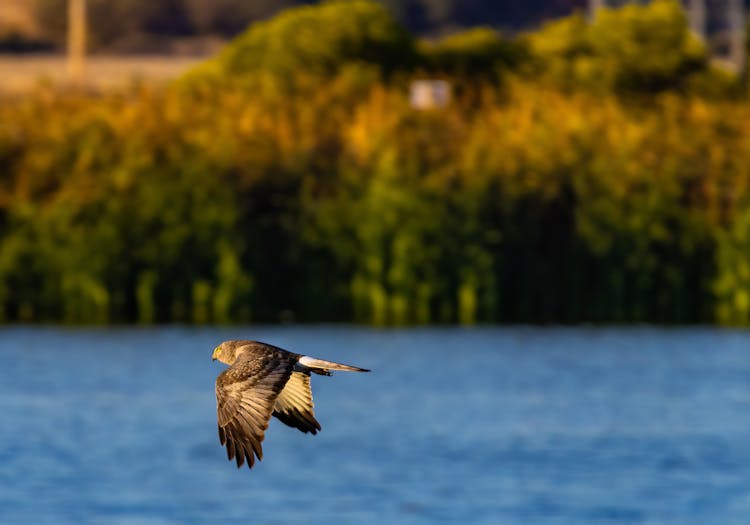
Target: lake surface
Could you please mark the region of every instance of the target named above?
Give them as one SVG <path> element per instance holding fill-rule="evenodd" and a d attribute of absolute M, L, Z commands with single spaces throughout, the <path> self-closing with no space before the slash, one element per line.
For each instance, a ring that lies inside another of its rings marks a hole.
<path fill-rule="evenodd" d="M 0 524 L 100 523 L 105 524 L 237 523 L 248 524 L 450 523 L 473 524 L 750 524 L 750 332 L 695 329 L 438 328 L 401 330 L 328 327 L 93 329 L 11 327 L 0 331 Z M 264 459 L 251 471 L 228 462 L 217 436 L 213 381 L 224 366 L 209 359 L 213 348 L 221 339 L 257 338 L 295 351 L 374 369 L 372 373 L 312 377 L 317 416 L 324 429 L 318 436 L 305 435 L 272 419 L 264 444 Z"/>

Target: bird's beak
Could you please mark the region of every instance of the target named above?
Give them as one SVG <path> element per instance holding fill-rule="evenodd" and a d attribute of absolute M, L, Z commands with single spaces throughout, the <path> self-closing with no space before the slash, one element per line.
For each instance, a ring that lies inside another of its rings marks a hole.
<path fill-rule="evenodd" d="M 219 347 L 217 346 L 214 350 L 212 354 L 212 360 L 215 361 L 217 360 L 217 355 L 219 351 Z"/>

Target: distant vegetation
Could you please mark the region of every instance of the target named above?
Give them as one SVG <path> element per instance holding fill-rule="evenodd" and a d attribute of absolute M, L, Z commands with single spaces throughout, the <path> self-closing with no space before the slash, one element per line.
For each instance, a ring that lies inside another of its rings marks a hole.
<path fill-rule="evenodd" d="M 287 319 L 388 324 L 446 322 L 565 322 L 750 323 L 750 111 L 739 80 L 711 69 L 701 45 L 690 36 L 682 13 L 671 0 L 604 13 L 592 26 L 575 15 L 510 41 L 482 28 L 434 42 L 417 41 L 375 2 L 353 0 L 291 10 L 242 34 L 220 54 L 163 90 L 149 87 L 95 96 L 41 89 L 30 97 L 0 101 L 0 314 L 7 321 L 124 322 L 239 322 Z M 420 112 L 408 106 L 408 83 L 427 74 L 450 80 L 455 98 L 446 109 Z"/>
<path fill-rule="evenodd" d="M 189 43 L 184 40 L 208 37 L 230 38 L 240 33 L 251 23 L 265 20 L 286 8 L 320 2 L 313 0 L 88 0 L 92 49 L 97 52 L 158 53 L 200 48 L 200 42 Z M 385 6 L 410 30 L 422 35 L 439 35 L 462 28 L 485 24 L 508 30 L 516 30 L 537 25 L 543 20 L 568 14 L 577 8 L 585 8 L 586 0 L 527 0 L 520 2 L 513 0 L 382 0 L 381 4 Z M 0 0 L 0 50 L 18 50 L 19 43 L 32 46 L 55 44 L 60 50 L 64 47 L 67 0 Z"/>

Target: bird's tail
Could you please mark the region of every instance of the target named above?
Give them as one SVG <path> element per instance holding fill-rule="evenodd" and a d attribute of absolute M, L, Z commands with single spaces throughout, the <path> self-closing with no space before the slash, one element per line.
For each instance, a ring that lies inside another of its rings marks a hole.
<path fill-rule="evenodd" d="M 371 370 L 343 364 L 319 359 L 308 356 L 301 356 L 298 363 L 312 370 L 313 372 L 325 375 L 330 375 L 330 371 L 334 370 L 356 372 L 368 372 Z"/>

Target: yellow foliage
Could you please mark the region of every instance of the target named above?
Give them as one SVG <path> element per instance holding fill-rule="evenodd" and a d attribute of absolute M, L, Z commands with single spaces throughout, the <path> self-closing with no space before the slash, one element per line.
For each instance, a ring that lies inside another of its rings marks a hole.
<path fill-rule="evenodd" d="M 507 77 L 501 87 L 489 80 L 451 78 L 456 96 L 447 108 L 423 113 L 408 106 L 408 74 L 386 80 L 377 66 L 357 60 L 339 63 L 324 82 L 301 71 L 294 79 L 295 90 L 279 90 L 279 79 L 270 74 L 219 85 L 195 78 L 160 89 L 145 87 L 93 96 L 44 90 L 21 100 L 0 100 L 0 316 L 14 321 L 39 319 L 225 322 L 277 319 L 281 309 L 299 310 L 299 319 L 353 319 L 374 324 L 503 321 L 693 321 L 750 322 L 750 214 L 750 107 L 742 101 L 680 93 L 684 71 L 703 60 L 671 2 L 656 2 L 651 6 L 604 12 L 592 26 L 578 16 L 559 21 L 526 38 L 541 70 Z M 474 47 L 496 37 L 485 32 L 464 35 Z M 635 82 L 648 87 L 632 98 L 622 93 Z M 640 40 L 640 33 L 668 28 L 662 36 Z M 594 89 L 576 89 L 590 81 Z"/>

